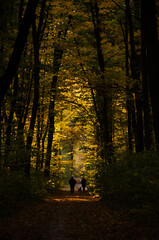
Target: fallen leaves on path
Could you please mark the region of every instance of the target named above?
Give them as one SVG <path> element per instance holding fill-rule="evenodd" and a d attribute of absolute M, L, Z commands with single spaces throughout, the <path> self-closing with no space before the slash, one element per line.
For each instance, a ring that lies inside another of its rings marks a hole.
<path fill-rule="evenodd" d="M 11 216 L 0 219 L 0 239 L 3 240 L 72 240 L 143 240 L 158 240 L 158 232 L 156 228 L 152 230 L 152 226 L 140 226 L 127 220 L 127 216 L 119 211 L 113 211 L 101 202 L 99 198 L 94 198 L 88 195 L 88 193 L 82 193 L 76 192 L 73 194 L 63 191 L 58 195 L 50 197 L 41 202 L 31 202 L 30 205 L 24 205 Z"/>

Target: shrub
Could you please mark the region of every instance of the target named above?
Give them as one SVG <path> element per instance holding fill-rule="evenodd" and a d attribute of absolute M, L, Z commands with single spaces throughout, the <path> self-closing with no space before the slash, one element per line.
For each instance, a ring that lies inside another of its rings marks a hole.
<path fill-rule="evenodd" d="M 105 201 L 109 202 L 113 206 L 123 207 L 133 209 L 137 209 L 140 211 L 154 212 L 157 216 L 159 213 L 157 207 L 159 199 L 159 160 L 157 154 L 153 152 L 146 152 L 142 153 L 138 153 L 131 155 L 126 154 L 121 156 L 120 160 L 110 165 L 105 168 L 102 175 L 98 180 L 99 184 L 101 184 L 100 193 Z"/>

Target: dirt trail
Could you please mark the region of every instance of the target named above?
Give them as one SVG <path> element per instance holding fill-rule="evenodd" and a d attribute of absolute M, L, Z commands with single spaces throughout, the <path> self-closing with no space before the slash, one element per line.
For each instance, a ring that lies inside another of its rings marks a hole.
<path fill-rule="evenodd" d="M 76 193 L 71 195 L 69 192 L 65 192 L 65 195 L 53 197 L 47 200 L 51 202 L 56 202 L 56 219 L 52 219 L 49 225 L 47 230 L 41 239 L 58 240 L 70 240 L 81 239 L 85 240 L 94 239 L 101 239 L 103 240 L 103 236 L 107 236 L 107 240 L 109 236 L 113 234 L 109 232 L 110 226 L 113 226 L 113 220 L 111 215 L 107 211 L 103 211 L 103 207 L 99 201 L 99 199 L 91 197 L 87 194 L 80 193 Z"/>
<path fill-rule="evenodd" d="M 158 240 L 158 231 L 152 231 L 151 226 L 140 226 L 127 220 L 126 215 L 117 211 L 113 211 L 106 206 L 97 198 L 93 198 L 86 193 L 76 192 L 73 194 L 67 191 L 63 191 L 56 195 L 44 200 L 43 202 L 33 202 L 29 205 L 25 206 L 14 212 L 12 216 L 0 219 L 0 240 L 129 240 Z"/>

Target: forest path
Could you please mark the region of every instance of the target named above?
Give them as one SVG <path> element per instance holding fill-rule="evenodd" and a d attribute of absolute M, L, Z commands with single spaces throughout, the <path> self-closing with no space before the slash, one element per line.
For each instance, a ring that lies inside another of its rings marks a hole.
<path fill-rule="evenodd" d="M 73 194 L 65 190 L 61 195 L 47 199 L 46 201 L 56 204 L 56 208 L 54 212 L 55 216 L 49 224 L 48 228 L 42 238 L 43 240 L 47 239 L 48 240 L 90 240 L 97 240 L 95 239 L 101 240 L 105 239 L 104 236 L 107 236 L 106 239 L 115 239 L 115 231 L 112 231 L 112 227 L 116 225 L 112 216 L 108 211 L 104 210 L 103 205 L 100 203 L 99 198 L 94 198 L 88 195 L 88 193 L 76 192 Z"/>
<path fill-rule="evenodd" d="M 158 231 L 153 231 L 151 226 L 144 226 L 133 223 L 128 219 L 126 214 L 118 210 L 113 211 L 98 198 L 91 197 L 88 193 L 78 192 L 72 194 L 68 191 L 62 191 L 57 194 L 48 198 L 41 202 L 31 202 L 27 205 L 25 204 L 18 208 L 11 216 L 0 218 L 0 240 L 129 240 L 158 240 Z"/>

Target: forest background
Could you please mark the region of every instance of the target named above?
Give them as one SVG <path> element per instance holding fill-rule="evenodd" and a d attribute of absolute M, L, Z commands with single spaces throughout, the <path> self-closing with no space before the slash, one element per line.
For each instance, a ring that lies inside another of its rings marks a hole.
<path fill-rule="evenodd" d="M 133 211 L 148 216 L 158 217 L 159 181 L 159 161 L 158 157 L 159 147 L 159 90 L 159 24 L 159 3 L 154 0 L 62 0 L 57 1 L 45 0 L 0 0 L 0 6 L 0 100 L 0 204 L 2 208 L 11 202 L 24 200 L 32 198 L 42 198 L 64 186 L 72 174 L 78 177 L 85 176 L 90 194 L 99 195 L 113 206 L 128 207 Z"/>

